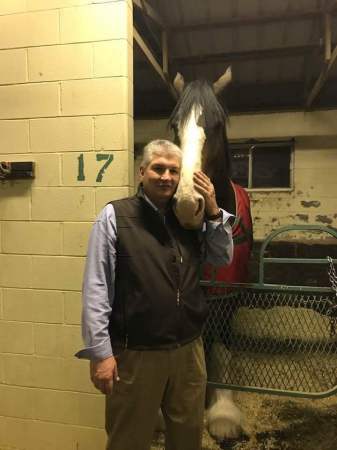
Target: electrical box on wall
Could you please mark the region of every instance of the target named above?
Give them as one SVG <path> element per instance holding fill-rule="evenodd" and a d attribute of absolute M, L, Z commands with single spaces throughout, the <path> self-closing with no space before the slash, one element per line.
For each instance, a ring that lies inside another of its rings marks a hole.
<path fill-rule="evenodd" d="M 0 180 L 23 179 L 32 179 L 35 177 L 34 172 L 34 162 L 29 161 L 17 162 L 5 162 L 1 161 L 0 164 Z"/>

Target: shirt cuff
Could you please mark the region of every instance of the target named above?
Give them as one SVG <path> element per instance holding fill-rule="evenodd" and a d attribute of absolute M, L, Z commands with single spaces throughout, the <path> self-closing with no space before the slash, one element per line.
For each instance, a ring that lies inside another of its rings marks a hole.
<path fill-rule="evenodd" d="M 102 360 L 107 358 L 113 356 L 113 354 L 110 339 L 108 339 L 102 343 L 98 344 L 95 346 L 85 348 L 79 351 L 75 354 L 76 357 L 80 359 L 98 360 Z"/>

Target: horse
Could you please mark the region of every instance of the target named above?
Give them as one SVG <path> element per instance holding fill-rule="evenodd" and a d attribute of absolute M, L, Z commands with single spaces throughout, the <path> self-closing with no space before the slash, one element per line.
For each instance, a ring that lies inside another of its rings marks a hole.
<path fill-rule="evenodd" d="M 197 229 L 201 227 L 204 221 L 204 201 L 202 196 L 196 192 L 193 186 L 193 172 L 200 170 L 206 173 L 214 185 L 218 205 L 235 216 L 235 221 L 232 226 L 234 246 L 234 257 L 231 266 L 220 268 L 215 279 L 222 281 L 233 282 L 247 282 L 248 270 L 248 262 L 252 244 L 252 224 L 250 212 L 249 198 L 245 190 L 231 180 L 231 161 L 226 129 L 228 113 L 220 104 L 217 97 L 231 80 L 231 71 L 229 67 L 222 76 L 212 86 L 207 80 L 196 80 L 186 84 L 182 75 L 178 73 L 175 78 L 173 84 L 179 96 L 178 101 L 169 119 L 168 125 L 173 129 L 175 136 L 175 142 L 181 147 L 183 155 L 182 160 L 181 176 L 175 196 L 174 210 L 178 220 L 182 226 L 188 229 Z M 211 389 L 208 395 L 209 400 L 206 412 L 207 427 L 210 434 L 218 441 L 238 438 L 242 431 L 242 416 L 241 412 L 234 402 L 232 392 L 224 389 Z M 204 278 L 209 279 L 213 270 L 212 266 L 206 266 L 204 272 Z"/>

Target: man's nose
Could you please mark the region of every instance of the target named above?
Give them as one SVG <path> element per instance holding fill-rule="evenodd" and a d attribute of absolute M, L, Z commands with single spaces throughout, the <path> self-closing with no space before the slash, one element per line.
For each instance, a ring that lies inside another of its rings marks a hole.
<path fill-rule="evenodd" d="M 166 168 L 165 172 L 164 170 L 161 176 L 161 179 L 166 180 L 172 179 L 171 178 L 171 174 L 168 168 L 167 170 Z"/>

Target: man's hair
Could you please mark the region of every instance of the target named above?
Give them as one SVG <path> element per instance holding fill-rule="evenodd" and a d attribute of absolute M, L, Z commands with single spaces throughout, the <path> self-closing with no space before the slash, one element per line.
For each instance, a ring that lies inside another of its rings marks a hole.
<path fill-rule="evenodd" d="M 180 148 L 176 145 L 170 141 L 162 139 L 158 139 L 150 142 L 144 147 L 142 159 L 139 167 L 147 167 L 155 156 L 160 157 L 160 156 L 167 157 L 176 157 L 181 163 L 182 156 L 182 152 Z"/>

